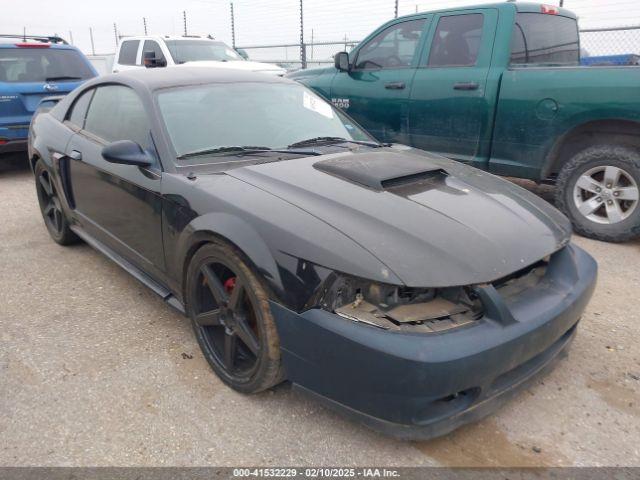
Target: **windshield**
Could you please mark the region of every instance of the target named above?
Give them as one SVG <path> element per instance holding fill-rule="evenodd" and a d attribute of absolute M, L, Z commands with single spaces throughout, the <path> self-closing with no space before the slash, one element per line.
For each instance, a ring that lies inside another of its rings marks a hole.
<path fill-rule="evenodd" d="M 76 81 L 91 78 L 96 76 L 78 52 L 70 49 L 32 48 L 0 48 L 0 82 L 35 82 L 58 81 Z"/>
<path fill-rule="evenodd" d="M 232 84 L 220 83 L 202 86 L 177 88 L 159 93 L 157 98 L 162 116 L 177 156 L 182 156 L 189 153 L 232 146 L 257 146 L 273 149 L 285 149 L 301 141 L 319 137 L 337 137 L 349 140 L 372 142 L 372 138 L 343 114 L 302 85 L 286 83 L 240 83 Z"/>
<path fill-rule="evenodd" d="M 177 64 L 193 61 L 242 61 L 245 60 L 230 47 L 223 43 L 209 40 L 167 40 L 166 44 L 174 60 Z"/>

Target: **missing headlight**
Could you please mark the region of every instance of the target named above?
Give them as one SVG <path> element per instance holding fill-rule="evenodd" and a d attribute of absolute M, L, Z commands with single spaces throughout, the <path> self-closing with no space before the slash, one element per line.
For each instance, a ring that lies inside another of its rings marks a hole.
<path fill-rule="evenodd" d="M 389 330 L 409 331 L 430 333 L 443 331 L 469 324 L 481 317 L 482 309 L 480 301 L 470 290 L 464 287 L 457 287 L 438 289 L 401 287 L 376 283 L 352 277 L 335 275 L 327 281 L 319 299 L 320 305 L 326 310 L 331 311 L 344 318 Z"/>

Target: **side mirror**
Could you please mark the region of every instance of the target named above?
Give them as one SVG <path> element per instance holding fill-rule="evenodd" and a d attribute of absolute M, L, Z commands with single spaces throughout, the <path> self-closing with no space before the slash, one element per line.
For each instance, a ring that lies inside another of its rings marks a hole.
<path fill-rule="evenodd" d="M 104 159 L 109 162 L 112 163 L 142 167 L 148 167 L 154 163 L 148 154 L 144 151 L 140 145 L 130 140 L 119 141 L 113 142 L 103 148 L 101 153 Z"/>
<path fill-rule="evenodd" d="M 244 60 L 248 60 L 249 58 L 249 56 L 245 49 L 236 49 L 236 51 Z"/>
<path fill-rule="evenodd" d="M 338 52 L 334 57 L 334 64 L 336 69 L 340 71 L 350 71 L 349 54 L 346 52 Z"/>
<path fill-rule="evenodd" d="M 143 65 L 147 68 L 165 67 L 167 63 L 165 59 L 158 59 L 155 55 L 155 51 L 144 51 L 143 54 Z"/>

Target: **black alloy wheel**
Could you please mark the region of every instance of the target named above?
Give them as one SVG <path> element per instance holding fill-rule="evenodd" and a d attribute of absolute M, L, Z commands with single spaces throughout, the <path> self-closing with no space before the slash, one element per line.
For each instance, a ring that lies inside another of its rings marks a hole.
<path fill-rule="evenodd" d="M 256 277 L 246 264 L 231 247 L 221 244 L 209 244 L 199 250 L 192 261 L 188 272 L 188 307 L 198 341 L 207 360 L 221 379 L 234 388 L 245 393 L 251 393 L 266 389 L 282 380 L 278 337 L 268 304 L 268 295 Z"/>
<path fill-rule="evenodd" d="M 61 205 L 61 201 L 54 182 L 49 171 L 40 160 L 35 166 L 36 189 L 40 208 L 45 224 L 49 233 L 53 240 L 62 245 L 68 245 L 78 241 L 78 237 L 70 230 L 69 225 Z"/>

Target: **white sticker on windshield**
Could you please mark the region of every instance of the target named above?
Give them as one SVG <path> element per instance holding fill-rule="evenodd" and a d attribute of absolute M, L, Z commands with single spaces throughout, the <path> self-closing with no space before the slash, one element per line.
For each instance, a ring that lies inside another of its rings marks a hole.
<path fill-rule="evenodd" d="M 303 105 L 304 107 L 324 116 L 331 119 L 333 118 L 333 111 L 330 105 L 320 99 L 309 94 L 308 92 L 304 91 L 303 94 Z"/>

